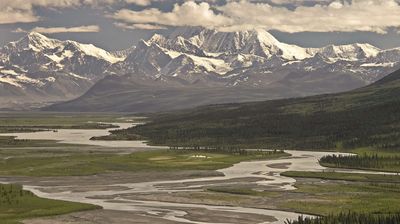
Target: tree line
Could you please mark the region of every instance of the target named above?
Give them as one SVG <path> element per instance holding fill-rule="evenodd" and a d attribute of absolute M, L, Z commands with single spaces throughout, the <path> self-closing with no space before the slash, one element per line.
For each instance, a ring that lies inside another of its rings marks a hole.
<path fill-rule="evenodd" d="M 323 165 L 333 167 L 356 168 L 370 168 L 374 169 L 393 168 L 400 168 L 400 156 L 396 155 L 386 156 L 381 156 L 377 154 L 364 154 L 360 155 L 328 155 L 321 158 L 319 162 Z"/>
<path fill-rule="evenodd" d="M 278 149 L 270 150 L 264 150 L 260 149 L 252 150 L 247 150 L 237 146 L 219 146 L 215 147 L 209 146 L 170 146 L 169 149 L 170 151 L 181 152 L 193 152 L 214 153 L 220 153 L 236 155 L 249 155 L 253 154 L 269 156 L 268 155 L 280 154 L 284 154 L 284 150 L 276 150 Z"/>
<path fill-rule="evenodd" d="M 398 114 L 400 110 L 400 87 L 398 92 L 392 94 L 390 102 L 375 102 L 371 98 L 371 103 L 345 110 L 335 109 L 313 111 L 308 113 L 288 111 L 289 104 L 297 102 L 293 100 L 285 101 L 286 103 L 272 101 L 265 103 L 254 104 L 232 109 L 228 106 L 218 107 L 184 116 L 180 114 L 156 117 L 150 123 L 131 128 L 125 131 L 145 137 L 152 143 L 158 145 L 169 145 L 190 146 L 194 144 L 215 146 L 226 145 L 235 145 L 247 147 L 262 145 L 268 148 L 316 150 L 342 148 L 349 149 L 368 146 L 387 149 L 396 149 L 400 147 L 400 118 Z M 308 102 L 298 103 L 299 111 L 307 109 Z M 330 104 L 321 99 L 324 104 Z"/>
<path fill-rule="evenodd" d="M 347 213 L 341 213 L 334 215 L 327 215 L 329 216 L 311 218 L 309 217 L 299 216 L 298 219 L 293 221 L 289 220 L 286 221 L 285 224 L 400 224 L 400 213 L 392 214 L 362 214 L 351 212 Z"/>

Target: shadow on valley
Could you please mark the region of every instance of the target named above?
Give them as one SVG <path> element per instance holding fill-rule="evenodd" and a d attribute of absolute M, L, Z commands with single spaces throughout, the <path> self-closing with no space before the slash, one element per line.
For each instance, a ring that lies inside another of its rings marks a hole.
<path fill-rule="evenodd" d="M 260 102 L 255 102 L 236 104 L 213 105 L 191 109 L 151 115 L 149 123 L 128 129 L 113 132 L 114 139 L 125 138 L 130 135 L 149 140 L 151 144 L 177 146 L 202 146 L 239 145 L 249 147 L 260 147 L 290 149 L 303 149 L 324 150 L 354 148 L 368 146 L 386 149 L 397 148 L 400 144 L 400 115 L 400 71 L 396 71 L 376 83 L 369 86 L 345 93 Z"/>

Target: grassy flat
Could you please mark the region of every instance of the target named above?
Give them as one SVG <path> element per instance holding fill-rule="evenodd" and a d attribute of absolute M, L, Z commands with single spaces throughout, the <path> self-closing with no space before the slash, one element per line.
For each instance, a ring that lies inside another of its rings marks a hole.
<path fill-rule="evenodd" d="M 393 183 L 400 183 L 400 175 L 390 175 L 368 174 L 345 173 L 339 172 L 313 172 L 293 171 L 288 171 L 281 174 L 283 176 L 293 177 L 298 178 L 314 178 L 328 180 L 343 180 L 348 181 L 369 182 Z"/>
<path fill-rule="evenodd" d="M 34 140 L 16 139 L 12 136 L 0 136 L 0 154 L 2 149 L 9 148 L 30 148 L 47 147 L 45 148 L 54 147 L 62 147 L 66 148 L 75 147 L 85 147 L 85 145 L 78 145 L 68 144 L 58 143 L 57 141 L 51 140 Z M 11 153 L 13 152 L 9 151 L 7 151 Z"/>
<path fill-rule="evenodd" d="M 281 175 L 297 178 L 312 178 L 326 180 L 331 180 L 346 181 L 346 183 L 331 182 L 325 183 L 316 183 L 310 184 L 306 182 L 295 184 L 298 189 L 294 192 L 301 194 L 305 194 L 311 200 L 299 200 L 281 203 L 281 207 L 307 213 L 322 215 L 337 214 L 343 212 L 345 213 L 349 211 L 365 214 L 381 214 L 396 213 L 400 212 L 400 205 L 398 202 L 400 199 L 400 175 L 359 174 L 332 172 L 313 172 L 287 171 Z"/>
<path fill-rule="evenodd" d="M 231 187 L 223 186 L 225 187 L 219 186 L 215 187 L 210 187 L 205 190 L 212 192 L 231 194 L 234 195 L 258 196 L 261 197 L 271 197 L 279 195 L 279 193 L 278 192 L 268 191 L 257 191 L 250 188 L 240 187 Z"/>
<path fill-rule="evenodd" d="M 215 170 L 231 166 L 236 163 L 249 160 L 272 159 L 289 155 L 285 153 L 278 152 L 271 155 L 267 155 L 255 152 L 247 155 L 237 155 L 226 153 L 204 153 L 192 151 L 179 152 L 170 150 L 155 150 L 151 151 L 138 152 L 126 155 L 119 155 L 108 153 L 72 152 L 68 154 L 56 153 L 58 154 L 44 154 L 36 153 L 30 156 L 5 158 L 0 162 L 0 176 L 60 176 L 83 175 L 89 175 L 108 172 L 119 171 L 133 172 L 146 170 L 151 171 L 186 170 Z M 195 157 L 199 155 L 206 157 Z"/>
<path fill-rule="evenodd" d="M 349 211 L 366 214 L 377 214 L 400 213 L 400 190 L 398 184 L 350 184 L 328 183 L 316 183 L 314 184 L 297 184 L 296 187 L 298 188 L 295 192 L 299 194 L 304 194 L 308 196 L 301 200 L 295 200 L 282 203 L 281 208 L 290 209 L 301 212 L 322 215 L 336 214 Z"/>
<path fill-rule="evenodd" d="M 57 113 L 0 113 L 0 133 L 19 132 L 25 132 L 38 131 L 48 129 L 100 129 L 109 128 L 115 126 L 103 124 L 105 123 L 122 122 L 132 119 L 128 117 L 124 117 L 120 114 L 85 114 L 87 113 L 79 114 Z"/>
<path fill-rule="evenodd" d="M 95 209 L 99 209 L 100 207 L 93 205 L 81 203 L 68 202 L 64 201 L 40 198 L 28 191 L 22 190 L 22 186 L 11 184 L 0 184 L 0 223 L 5 224 L 10 224 L 19 223 L 20 220 L 44 216 L 59 215 L 74 212 Z"/>

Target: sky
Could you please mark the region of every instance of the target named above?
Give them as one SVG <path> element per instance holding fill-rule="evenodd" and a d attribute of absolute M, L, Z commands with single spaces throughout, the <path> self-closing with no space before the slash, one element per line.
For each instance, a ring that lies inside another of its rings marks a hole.
<path fill-rule="evenodd" d="M 197 0 L 0 0 L 0 45 L 19 39 L 28 32 L 35 31 L 51 37 L 64 40 L 69 39 L 85 43 L 91 43 L 108 50 L 122 50 L 136 44 L 141 39 L 146 39 L 154 33 L 167 33 L 177 27 L 186 26 L 200 26 L 225 32 L 230 32 L 254 29 L 265 29 L 269 31 L 279 40 L 286 43 L 296 44 L 305 47 L 319 47 L 331 44 L 368 43 L 384 49 L 400 47 L 400 0 L 205 0 L 201 1 Z"/>

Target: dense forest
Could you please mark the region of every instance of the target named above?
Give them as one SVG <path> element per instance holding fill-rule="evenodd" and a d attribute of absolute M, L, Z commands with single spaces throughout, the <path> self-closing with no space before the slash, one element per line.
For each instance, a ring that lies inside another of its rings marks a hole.
<path fill-rule="evenodd" d="M 324 217 L 311 218 L 300 216 L 297 220 L 293 221 L 289 221 L 289 220 L 284 223 L 289 224 L 400 224 L 400 214 L 388 214 L 384 215 L 372 214 L 362 214 L 354 213 L 348 212 L 350 213 L 343 213 L 335 215 L 331 215 Z"/>
<path fill-rule="evenodd" d="M 393 171 L 400 170 L 400 156 L 396 155 L 390 156 L 384 156 L 376 154 L 369 155 L 365 154 L 361 155 L 356 155 L 348 156 L 338 155 L 340 156 L 335 155 L 331 155 L 325 156 L 320 159 L 320 164 L 324 166 L 331 167 L 351 168 L 362 169 L 385 170 L 391 170 Z"/>
<path fill-rule="evenodd" d="M 214 105 L 187 110 L 150 115 L 150 123 L 125 130 L 113 132 L 114 136 L 141 136 L 156 145 L 191 146 L 195 145 L 200 146 L 238 145 L 249 147 L 257 147 L 283 149 L 338 149 L 371 146 L 378 148 L 394 149 L 400 147 L 400 69 L 372 85 L 344 93 L 289 99 L 236 104 Z"/>

